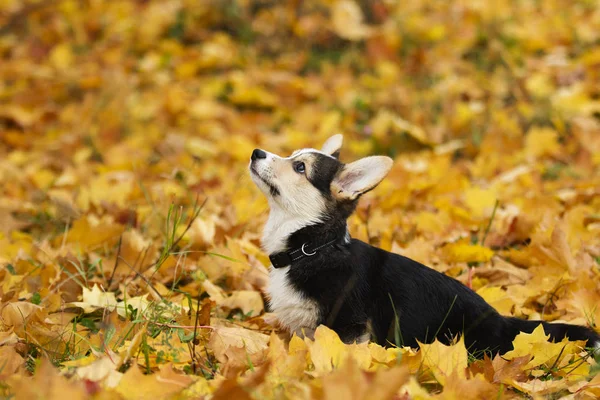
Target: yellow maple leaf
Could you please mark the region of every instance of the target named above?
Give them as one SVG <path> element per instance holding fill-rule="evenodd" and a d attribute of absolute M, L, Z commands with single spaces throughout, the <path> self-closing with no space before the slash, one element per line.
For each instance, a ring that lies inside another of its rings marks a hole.
<path fill-rule="evenodd" d="M 444 387 L 453 375 L 455 379 L 466 379 L 466 370 L 468 363 L 468 357 L 466 348 L 462 336 L 457 343 L 449 346 L 445 345 L 437 340 L 430 344 L 423 344 L 419 343 L 422 355 L 423 365 L 429 368 L 438 382 Z"/>
<path fill-rule="evenodd" d="M 495 286 L 486 286 L 481 288 L 476 291 L 485 301 L 497 310 L 500 314 L 505 315 L 511 315 L 512 308 L 514 307 L 514 302 L 501 287 Z"/>
<path fill-rule="evenodd" d="M 287 351 L 284 343 L 275 333 L 272 333 L 269 344 L 269 358 L 276 374 L 283 379 L 286 378 L 299 378 L 304 375 L 304 371 L 308 369 L 308 349 L 300 338 L 295 335 L 290 342 Z"/>
<path fill-rule="evenodd" d="M 493 212 L 497 197 L 496 192 L 492 189 L 484 189 L 477 187 L 470 187 L 465 191 L 464 196 L 465 205 L 472 213 L 472 218 L 477 219 L 489 219 Z"/>
<path fill-rule="evenodd" d="M 415 220 L 416 226 L 418 230 L 424 233 L 439 234 L 445 230 L 451 222 L 448 214 L 442 211 L 435 213 L 427 211 L 423 211 L 415 216 Z"/>
<path fill-rule="evenodd" d="M 443 252 L 447 261 L 450 262 L 487 262 L 493 257 L 494 251 L 482 245 L 461 243 L 454 243 L 447 245 L 443 248 Z"/>
<path fill-rule="evenodd" d="M 91 214 L 83 216 L 75 221 L 67 234 L 66 242 L 78 246 L 83 250 L 93 248 L 110 240 L 117 241 L 119 236 L 124 230 L 123 226 L 114 222 L 113 219 L 107 216 L 99 218 Z M 59 243 L 63 238 L 57 238 L 56 242 Z"/>
<path fill-rule="evenodd" d="M 117 304 L 117 301 L 114 293 L 100 290 L 99 286 L 95 284 L 91 290 L 84 287 L 82 290 L 82 302 L 74 303 L 72 304 L 83 307 L 85 312 L 93 312 L 97 308 L 106 308 L 111 311 L 114 310 Z"/>
<path fill-rule="evenodd" d="M 448 380 L 441 395 L 444 400 L 470 400 L 489 399 L 496 398 L 499 391 L 497 387 L 486 380 L 482 374 L 478 374 L 468 379 L 461 379 L 457 376 Z"/>
<path fill-rule="evenodd" d="M 504 358 L 510 360 L 515 358 L 530 355 L 531 359 L 522 369 L 527 369 L 537 367 L 543 365 L 550 367 L 553 365 L 561 365 L 558 357 L 563 357 L 576 353 L 582 349 L 576 342 L 572 342 L 565 338 L 560 342 L 555 343 L 549 342 L 550 335 L 546 335 L 542 323 L 531 333 L 520 332 L 513 341 L 513 349 L 503 355 Z"/>
<path fill-rule="evenodd" d="M 349 399 L 353 400 L 382 399 L 389 399 L 393 398 L 398 390 L 408 381 L 409 377 L 408 369 L 405 367 L 395 367 L 366 374 L 356 365 L 356 361 L 351 360 L 334 372 L 323 377 L 323 400 Z"/>
<path fill-rule="evenodd" d="M 170 367 L 160 374 L 154 375 L 144 375 L 136 365 L 132 365 L 123 376 L 115 389 L 125 400 L 140 400 L 150 398 L 170 398 L 176 394 L 181 392 L 189 386 L 195 379 L 187 375 L 174 374 L 173 372 L 166 372 Z"/>
<path fill-rule="evenodd" d="M 397 359 L 398 355 L 398 349 L 394 348 L 386 348 L 379 345 L 377 343 L 371 342 L 369 345 L 369 350 L 371 354 L 372 362 L 371 369 L 375 369 L 379 366 L 383 365 L 387 365 L 393 362 Z"/>
<path fill-rule="evenodd" d="M 561 150 L 558 141 L 558 133 L 554 130 L 550 128 L 546 128 L 532 127 L 528 132 L 525 141 L 525 151 L 528 156 L 535 158 L 550 155 L 558 154 Z"/>
<path fill-rule="evenodd" d="M 350 357 L 354 359 L 362 369 L 367 369 L 371 362 L 371 356 L 367 343 L 357 344 L 346 344 L 341 341 L 337 333 L 321 324 L 316 330 L 314 336 L 314 342 L 306 337 L 305 341 L 310 353 L 311 359 L 317 374 L 328 372 L 344 364 Z"/>

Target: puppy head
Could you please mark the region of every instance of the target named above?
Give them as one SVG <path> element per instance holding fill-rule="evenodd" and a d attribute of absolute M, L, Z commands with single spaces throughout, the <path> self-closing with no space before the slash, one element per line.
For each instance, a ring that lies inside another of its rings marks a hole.
<path fill-rule="evenodd" d="M 295 151 L 291 156 L 284 158 L 259 149 L 253 151 L 249 166 L 251 177 L 260 190 L 265 194 L 272 208 L 277 207 L 291 217 L 306 220 L 307 224 L 331 219 L 336 217 L 347 218 L 353 211 L 360 196 L 377 186 L 390 170 L 393 162 L 389 157 L 379 156 L 367 157 L 348 164 L 341 163 L 338 158 L 343 139 L 341 134 L 333 136 L 326 141 L 321 150 L 305 149 Z"/>

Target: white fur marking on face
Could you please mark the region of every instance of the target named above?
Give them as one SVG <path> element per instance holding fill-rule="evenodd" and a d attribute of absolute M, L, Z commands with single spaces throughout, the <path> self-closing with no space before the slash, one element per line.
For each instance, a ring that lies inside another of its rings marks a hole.
<path fill-rule="evenodd" d="M 298 150 L 295 151 L 288 157 L 285 159 L 292 159 L 304 154 L 311 153 L 316 153 L 327 156 L 327 157 L 334 158 L 332 155 L 322 151 L 316 149 L 310 148 L 306 148 Z"/>
<path fill-rule="evenodd" d="M 268 292 L 270 296 L 270 305 L 281 324 L 291 332 L 300 332 L 302 327 L 311 330 L 316 328 L 319 315 L 319 309 L 317 304 L 313 300 L 308 299 L 299 292 L 293 288 L 289 282 L 287 274 L 290 266 L 282 268 L 271 268 L 270 273 L 270 281 L 268 287 Z"/>
<path fill-rule="evenodd" d="M 252 179 L 266 196 L 270 207 L 270 214 L 263 233 L 262 247 L 267 253 L 271 254 L 285 250 L 285 245 L 290 234 L 306 226 L 322 222 L 321 218 L 327 205 L 321 192 L 310 183 L 304 174 L 299 174 L 293 170 L 292 160 L 311 152 L 319 152 L 313 149 L 306 149 L 288 158 L 283 158 L 268 152 L 265 159 L 258 160 L 251 164 L 260 176 L 251 173 Z M 271 192 L 269 186 L 261 180 L 264 179 L 277 188 L 279 194 L 274 196 Z M 310 163 L 310 156 L 304 156 L 303 160 Z M 306 168 L 310 168 L 308 163 Z"/>

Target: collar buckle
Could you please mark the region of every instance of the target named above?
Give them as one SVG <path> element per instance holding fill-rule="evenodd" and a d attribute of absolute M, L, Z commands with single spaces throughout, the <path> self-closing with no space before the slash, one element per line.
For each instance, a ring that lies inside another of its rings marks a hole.
<path fill-rule="evenodd" d="M 306 257 L 310 257 L 316 255 L 318 251 L 324 248 L 332 245 L 336 243 L 339 239 L 335 239 L 321 245 L 311 245 L 307 242 L 303 244 L 300 248 L 287 252 L 281 252 L 270 255 L 269 256 L 271 263 L 274 268 L 282 268 L 291 265 L 295 261 L 299 260 Z"/>
<path fill-rule="evenodd" d="M 312 253 L 308 253 L 305 251 L 305 247 L 307 243 L 304 243 L 301 248 L 302 253 L 306 256 L 312 256 L 316 254 L 317 252 L 315 248 Z"/>

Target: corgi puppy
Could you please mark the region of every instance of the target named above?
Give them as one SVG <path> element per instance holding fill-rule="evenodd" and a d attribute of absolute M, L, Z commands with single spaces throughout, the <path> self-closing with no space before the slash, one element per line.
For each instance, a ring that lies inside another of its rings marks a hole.
<path fill-rule="evenodd" d="M 560 340 L 566 336 L 572 340 L 586 340 L 588 345 L 600 347 L 600 335 L 586 327 L 560 323 L 525 320 L 502 316 L 479 295 L 458 281 L 401 255 L 385 251 L 350 237 L 346 220 L 353 212 L 361 195 L 376 187 L 391 169 L 393 160 L 384 156 L 370 156 L 345 165 L 338 160 L 343 135 L 335 135 L 327 140 L 321 149 L 300 149 L 288 157 L 282 157 L 257 148 L 252 153 L 249 168 L 252 180 L 268 199 L 270 212 L 261 243 L 271 262 L 269 287 L 270 307 L 284 327 L 292 333 L 311 336 L 317 326 L 322 323 L 335 331 L 345 343 L 366 341 L 372 339 L 382 345 L 396 344 L 417 347 L 419 342 L 430 343 L 435 339 L 448 344 L 458 335 L 463 335 L 468 351 L 475 355 L 502 353 L 512 350 L 512 341 L 519 332 L 531 332 L 541 323 L 553 341 Z"/>

